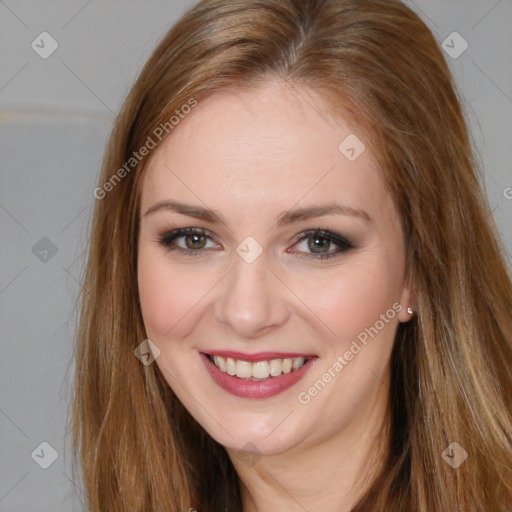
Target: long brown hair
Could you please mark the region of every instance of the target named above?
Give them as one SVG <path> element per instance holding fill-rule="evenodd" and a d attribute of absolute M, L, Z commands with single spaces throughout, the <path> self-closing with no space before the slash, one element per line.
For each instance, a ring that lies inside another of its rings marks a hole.
<path fill-rule="evenodd" d="M 214 512 L 242 510 L 238 478 L 224 448 L 210 438 L 182 406 L 155 365 L 143 365 L 132 352 L 146 337 L 138 300 L 137 253 L 139 202 L 142 176 L 150 156 L 130 161 L 160 125 L 172 137 L 171 117 L 184 106 L 228 87 L 247 87 L 269 77 L 285 80 L 293 87 L 307 87 L 322 93 L 334 110 L 357 127 L 378 160 L 390 192 L 400 212 L 406 241 L 407 270 L 418 306 L 414 321 L 399 325 L 392 357 L 391 447 L 383 470 L 353 512 L 400 511 L 415 512 L 472 511 L 499 512 L 512 505 L 512 284 L 504 250 L 481 187 L 482 175 L 473 153 L 457 89 L 436 40 L 417 14 L 397 0 L 203 0 L 183 15 L 162 40 L 136 80 L 115 123 L 107 149 L 95 206 L 76 346 L 76 365 L 72 415 L 73 455 L 79 462 L 89 507 L 92 512 L 183 512 L 191 508 Z M 456 470 L 444 461 L 441 453 L 453 442 L 458 442 L 469 456 Z"/>

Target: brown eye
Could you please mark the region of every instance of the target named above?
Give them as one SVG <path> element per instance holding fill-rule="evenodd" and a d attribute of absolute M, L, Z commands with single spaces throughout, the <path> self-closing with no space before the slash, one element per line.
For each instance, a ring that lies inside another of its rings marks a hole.
<path fill-rule="evenodd" d="M 206 231 L 196 228 L 186 228 L 182 229 L 174 230 L 165 234 L 159 239 L 159 243 L 170 250 L 177 251 L 184 251 L 190 254 L 199 252 L 206 248 L 209 239 L 212 239 Z M 183 239 L 183 242 L 178 243 L 179 239 Z"/>
<path fill-rule="evenodd" d="M 332 232 L 319 229 L 310 230 L 298 235 L 297 242 L 294 247 L 307 241 L 304 248 L 297 251 L 289 251 L 293 252 L 303 253 L 307 256 L 302 256 L 309 258 L 326 259 L 346 252 L 354 248 L 353 244 L 345 237 Z M 330 246 L 337 246 L 337 250 L 329 251 Z"/>
<path fill-rule="evenodd" d="M 187 248 L 192 249 L 201 249 L 205 246 L 206 242 L 206 238 L 204 235 L 200 234 L 188 234 L 183 237 L 184 238 L 186 242 Z"/>
<path fill-rule="evenodd" d="M 319 253 L 327 252 L 332 242 L 330 239 L 323 237 L 310 237 L 306 240 L 308 240 L 308 248 L 314 253 L 318 251 Z"/>

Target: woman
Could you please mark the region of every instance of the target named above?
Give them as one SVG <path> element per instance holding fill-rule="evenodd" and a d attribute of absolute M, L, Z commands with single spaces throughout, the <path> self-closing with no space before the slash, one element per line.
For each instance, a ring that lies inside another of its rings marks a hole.
<path fill-rule="evenodd" d="M 419 17 L 397 0 L 203 0 L 185 14 L 165 36 L 138 77 L 113 128 L 98 189 L 77 343 L 72 445 L 80 464 L 91 511 L 265 511 L 269 510 L 396 511 L 512 511 L 512 342 L 512 287 L 503 249 L 480 185 L 455 85 L 435 39 Z"/>

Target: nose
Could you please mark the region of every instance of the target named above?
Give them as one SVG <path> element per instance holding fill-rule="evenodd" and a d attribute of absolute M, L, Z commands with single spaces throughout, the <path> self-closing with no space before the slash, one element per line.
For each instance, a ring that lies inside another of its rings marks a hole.
<path fill-rule="evenodd" d="M 286 299 L 286 287 L 276 274 L 268 265 L 267 259 L 264 252 L 250 264 L 236 254 L 234 260 L 233 267 L 225 278 L 223 287 L 219 292 L 214 309 L 214 318 L 223 328 L 233 331 L 238 337 L 247 338 L 256 338 L 274 330 L 285 324 L 289 316 L 289 305 Z"/>

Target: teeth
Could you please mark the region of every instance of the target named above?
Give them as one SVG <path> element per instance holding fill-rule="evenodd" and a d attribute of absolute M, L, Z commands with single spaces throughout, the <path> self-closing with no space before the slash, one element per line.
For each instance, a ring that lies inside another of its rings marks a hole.
<path fill-rule="evenodd" d="M 282 369 L 283 373 L 290 373 L 292 368 L 293 362 L 293 360 L 289 358 L 287 358 L 283 360 L 282 365 Z"/>
<path fill-rule="evenodd" d="M 237 377 L 244 378 L 248 378 L 252 376 L 252 364 L 249 362 L 240 360 L 236 360 L 236 373 Z"/>
<path fill-rule="evenodd" d="M 300 368 L 304 363 L 305 359 L 301 357 L 297 358 L 294 358 L 292 364 L 293 369 L 296 370 Z"/>
<path fill-rule="evenodd" d="M 259 361 L 253 363 L 246 361 L 229 358 L 225 358 L 221 356 L 213 356 L 213 362 L 221 371 L 226 372 L 230 375 L 249 380 L 257 380 L 266 379 L 270 377 L 277 377 L 283 373 L 286 374 L 291 372 L 297 370 L 305 364 L 306 360 L 304 357 L 290 358 Z"/>
<path fill-rule="evenodd" d="M 269 361 L 269 374 L 274 377 L 279 376 L 282 372 L 282 363 L 280 359 L 274 359 Z"/>
<path fill-rule="evenodd" d="M 223 357 L 215 356 L 214 357 L 214 361 L 215 365 L 221 369 L 221 371 L 226 372 L 227 368 L 226 362 L 224 358 Z"/>
<path fill-rule="evenodd" d="M 226 370 L 228 374 L 233 376 L 234 375 L 236 374 L 236 362 L 235 360 L 231 358 L 227 358 L 226 361 Z M 224 359 L 223 358 L 219 356 L 220 359 Z"/>
<path fill-rule="evenodd" d="M 269 376 L 269 363 L 266 361 L 260 361 L 251 364 L 252 368 L 252 372 L 251 376 L 255 378 L 268 378 Z"/>

